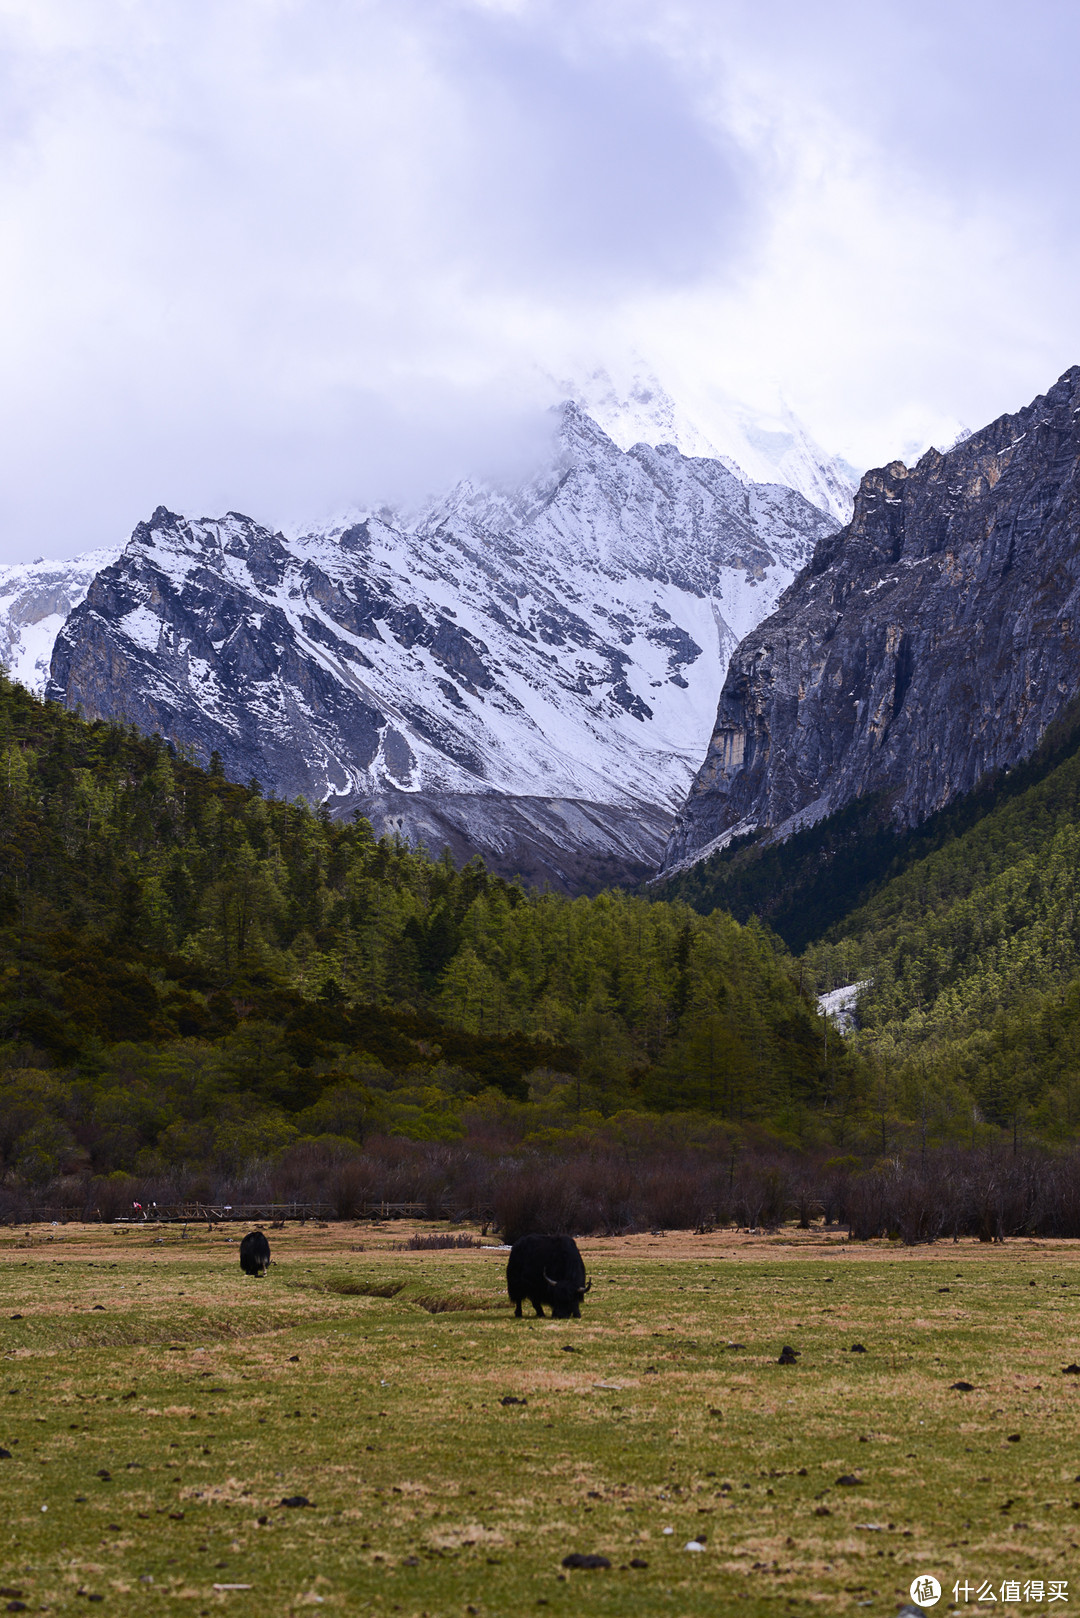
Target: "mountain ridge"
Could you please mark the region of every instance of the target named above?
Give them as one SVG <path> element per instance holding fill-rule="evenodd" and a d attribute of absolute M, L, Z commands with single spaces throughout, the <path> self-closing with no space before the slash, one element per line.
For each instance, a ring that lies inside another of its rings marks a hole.
<path fill-rule="evenodd" d="M 276 795 L 324 801 L 335 815 L 362 811 L 381 829 L 418 841 L 435 831 L 453 846 L 482 853 L 509 876 L 530 868 L 536 881 L 586 887 L 645 874 L 658 860 L 667 828 L 700 759 L 727 656 L 770 606 L 834 521 L 786 486 L 750 484 L 721 463 L 639 443 L 622 452 L 577 404 L 560 408 L 558 449 L 549 465 L 518 489 L 496 490 L 468 480 L 431 505 L 407 531 L 381 515 L 287 538 L 236 512 L 221 519 L 187 519 L 160 506 L 111 565 L 98 572 L 56 638 L 47 695 L 97 718 L 124 718 L 206 758 L 216 752 L 233 779 L 255 778 Z"/>
<path fill-rule="evenodd" d="M 945 452 L 930 449 L 911 470 L 898 461 L 865 474 L 850 525 L 820 542 L 809 565 L 733 655 L 722 690 L 709 749 L 666 847 L 662 871 L 673 874 L 751 831 L 781 839 L 867 795 L 886 794 L 889 820 L 898 827 L 912 827 L 990 774 L 1023 760 L 1077 691 L 1080 562 L 1075 539 L 1080 520 L 1080 368 L 1073 367 L 1030 406 L 999 419 Z"/>
<path fill-rule="evenodd" d="M 639 362 L 617 379 L 601 366 L 565 385 L 567 393 L 595 420 L 621 449 L 628 450 L 637 442 L 673 445 L 686 456 L 718 459 L 745 482 L 785 483 L 842 524 L 849 519 L 860 475 L 843 460 L 824 451 L 788 406 L 779 401 L 773 411 L 754 408 L 714 388 L 684 404 L 682 392 L 677 400 L 650 368 Z"/>

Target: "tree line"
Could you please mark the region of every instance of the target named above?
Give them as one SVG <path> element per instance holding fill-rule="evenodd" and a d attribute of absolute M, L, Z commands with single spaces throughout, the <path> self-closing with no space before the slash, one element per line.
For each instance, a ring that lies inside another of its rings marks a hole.
<path fill-rule="evenodd" d="M 540 1134 L 630 1109 L 645 1114 L 702 1112 L 744 1128 L 764 1123 L 793 1137 L 852 1125 L 861 1085 L 859 1064 L 826 1030 L 785 949 L 763 926 L 617 892 L 586 900 L 526 891 L 471 862 L 463 868 L 395 840 L 375 839 L 369 825 L 226 780 L 216 759 L 205 769 L 158 737 L 80 718 L 0 681 L 0 1149 L 7 1172 L 41 1183 L 55 1173 L 163 1172 L 202 1162 L 222 1167 L 281 1151 L 294 1140 L 330 1136 L 358 1144 L 377 1133 L 424 1139 L 461 1138 L 465 1103 L 487 1091 L 534 1109 Z"/>

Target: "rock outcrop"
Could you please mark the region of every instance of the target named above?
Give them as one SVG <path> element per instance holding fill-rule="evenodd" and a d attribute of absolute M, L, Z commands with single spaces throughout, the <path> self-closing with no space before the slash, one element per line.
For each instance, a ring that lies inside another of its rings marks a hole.
<path fill-rule="evenodd" d="M 1012 766 L 1032 751 L 1047 727 L 1080 690 L 1080 367 L 1068 370 L 1048 393 L 1015 415 L 1004 416 L 944 454 L 932 449 L 911 469 L 898 462 L 864 475 L 850 525 L 819 543 L 809 565 L 785 592 L 775 611 L 743 640 L 730 662 L 708 751 L 668 842 L 662 869 L 683 869 L 742 833 L 767 828 L 778 839 L 866 794 L 882 794 L 896 827 L 912 827 L 993 771 Z"/>

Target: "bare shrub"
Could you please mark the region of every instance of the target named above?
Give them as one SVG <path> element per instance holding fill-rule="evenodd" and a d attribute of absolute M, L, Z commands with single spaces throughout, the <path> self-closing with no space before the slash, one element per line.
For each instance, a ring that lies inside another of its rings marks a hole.
<path fill-rule="evenodd" d="M 778 1161 L 752 1161 L 741 1164 L 734 1183 L 732 1199 L 733 1210 L 738 1223 L 750 1229 L 762 1227 L 774 1228 L 784 1221 L 792 1206 L 793 1200 L 789 1185 L 788 1165 Z"/>
<path fill-rule="evenodd" d="M 523 1236 L 537 1232 L 552 1234 L 588 1233 L 594 1228 L 593 1213 L 588 1204 L 588 1196 L 582 1197 L 573 1164 L 564 1162 L 542 1167 L 538 1165 L 518 1166 L 496 1185 L 494 1196 L 494 1218 L 506 1241 L 512 1244 Z"/>
<path fill-rule="evenodd" d="M 398 1250 L 417 1251 L 478 1248 L 484 1245 L 479 1239 L 469 1233 L 453 1234 L 414 1234 L 403 1243 L 394 1244 Z"/>
<path fill-rule="evenodd" d="M 134 1202 L 142 1202 L 142 1198 L 137 1195 L 137 1182 L 127 1176 L 117 1177 L 98 1177 L 91 1181 L 89 1202 L 93 1210 L 92 1217 L 99 1217 L 104 1222 L 112 1222 L 118 1217 L 130 1217 Z"/>
<path fill-rule="evenodd" d="M 549 1149 L 515 1140 L 502 1112 L 481 1139 L 450 1143 L 372 1136 L 363 1144 L 330 1136 L 303 1140 L 231 1177 L 213 1166 L 179 1168 L 153 1176 L 114 1178 L 70 1173 L 45 1186 L 30 1187 L 11 1175 L 0 1181 L 0 1221 L 67 1218 L 111 1220 L 130 1217 L 134 1201 L 146 1208 L 191 1203 L 328 1203 L 338 1219 L 357 1219 L 373 1204 L 412 1203 L 435 1219 L 471 1219 L 498 1230 L 509 1243 L 526 1234 L 609 1235 L 655 1228 L 696 1230 L 729 1224 L 770 1229 L 793 1217 L 805 1228 L 821 1213 L 828 1225 L 846 1226 L 856 1241 L 891 1235 L 910 1244 L 967 1236 L 994 1243 L 1021 1235 L 1080 1238 L 1080 1151 L 993 1147 L 931 1149 L 880 1159 L 802 1153 L 763 1139 L 738 1145 L 715 1128 L 659 1119 L 653 1134 L 640 1119 L 600 1126 Z M 411 1250 L 476 1246 L 476 1236 L 435 1233 L 405 1243 Z"/>

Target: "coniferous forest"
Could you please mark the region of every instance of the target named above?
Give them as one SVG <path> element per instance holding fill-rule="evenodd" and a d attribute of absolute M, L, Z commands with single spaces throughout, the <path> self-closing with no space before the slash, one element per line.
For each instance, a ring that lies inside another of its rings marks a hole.
<path fill-rule="evenodd" d="M 31 1180 L 82 1163 L 99 1172 L 154 1172 L 197 1163 L 236 1167 L 306 1138 L 362 1142 L 373 1133 L 440 1142 L 462 1139 L 470 1107 L 519 1108 L 524 1132 L 545 1138 L 621 1115 L 685 1114 L 726 1120 L 735 1131 L 760 1124 L 798 1136 L 823 1116 L 851 1111 L 859 1066 L 836 1039 L 827 1051 L 823 1024 L 786 953 L 763 927 L 617 893 L 590 900 L 527 894 L 472 863 L 463 868 L 372 836 L 366 821 L 338 822 L 304 804 L 265 800 L 256 782 L 241 787 L 180 757 L 158 738 L 79 718 L 5 683 L 0 699 L 4 1087 L 1 1142 L 6 1163 Z"/>
<path fill-rule="evenodd" d="M 737 914 L 762 914 L 797 950 L 806 981 L 818 991 L 860 982 L 858 1050 L 869 1104 L 878 1116 L 878 1152 L 927 1138 L 962 1143 L 1075 1141 L 1080 1128 L 1080 922 L 1076 873 L 1080 838 L 1080 719 L 1074 705 L 1048 733 L 1029 761 L 993 779 L 906 835 L 886 830 L 882 802 L 863 801 L 778 848 L 741 847 L 666 885 L 666 893 L 702 908 L 726 901 Z"/>
<path fill-rule="evenodd" d="M 1080 949 L 1074 890 L 1080 795 L 1080 737 L 1058 734 L 1020 776 L 906 845 L 873 825 L 863 846 L 856 906 L 792 950 L 744 901 L 741 920 L 702 903 L 701 882 L 720 882 L 715 862 L 685 897 L 607 892 L 589 900 L 526 892 L 473 862 L 461 868 L 300 802 L 276 801 L 129 728 L 84 720 L 5 681 L 0 686 L 0 1197 L 10 1214 L 32 1205 L 122 1211 L 138 1196 L 311 1198 L 348 1212 L 375 1198 L 400 1197 L 481 1214 L 510 1232 L 539 1224 L 568 1229 L 824 1217 L 921 1238 L 941 1230 L 1070 1229 L 1080 1218 L 1072 1153 L 1049 1172 L 1045 1154 L 1071 1145 L 1080 1130 L 1080 1072 L 1073 1059 L 1080 1016 Z M 817 992 L 866 978 L 859 1033 L 845 1038 L 818 1013 Z M 775 855 L 760 856 L 768 880 L 736 849 L 729 886 L 768 894 L 784 876 Z M 813 849 L 811 885 L 825 891 L 829 830 Z"/>

